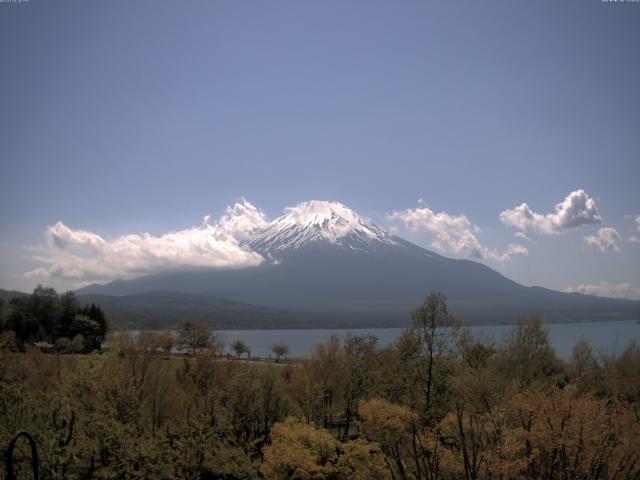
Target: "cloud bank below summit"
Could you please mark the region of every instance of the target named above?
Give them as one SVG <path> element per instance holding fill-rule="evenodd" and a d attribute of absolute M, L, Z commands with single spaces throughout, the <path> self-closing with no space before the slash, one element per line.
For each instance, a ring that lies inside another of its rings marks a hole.
<path fill-rule="evenodd" d="M 566 289 L 567 292 L 576 292 L 588 295 L 593 295 L 602 297 L 617 298 L 635 300 L 640 300 L 640 288 L 637 288 L 626 282 L 616 284 L 602 281 L 598 284 L 590 284 L 580 285 Z"/>
<path fill-rule="evenodd" d="M 46 229 L 46 247 L 34 258 L 46 265 L 26 273 L 28 278 L 63 278 L 75 281 L 80 285 L 91 281 L 108 280 L 116 278 L 130 278 L 145 274 L 187 267 L 238 268 L 259 265 L 264 259 L 259 254 L 243 248 L 241 243 L 251 232 L 267 223 L 263 213 L 249 202 L 243 200 L 226 209 L 225 214 L 213 223 L 208 215 L 200 226 L 177 231 L 169 232 L 160 236 L 154 236 L 147 233 L 125 235 L 109 239 L 88 231 L 72 229 L 60 222 Z"/>

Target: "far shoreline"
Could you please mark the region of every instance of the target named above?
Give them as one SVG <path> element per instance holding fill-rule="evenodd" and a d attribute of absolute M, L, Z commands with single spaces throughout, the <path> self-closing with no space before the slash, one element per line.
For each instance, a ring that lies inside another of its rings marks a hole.
<path fill-rule="evenodd" d="M 408 321 L 406 324 L 400 325 L 331 325 L 320 327 L 315 325 L 307 326 L 297 326 L 283 327 L 279 326 L 258 328 L 254 327 L 221 327 L 205 323 L 209 328 L 217 332 L 230 331 L 307 331 L 317 331 L 338 330 L 342 331 L 359 330 L 374 330 L 407 329 L 412 325 Z M 560 325 L 596 323 L 627 322 L 640 324 L 640 319 L 628 318 L 596 318 L 569 320 L 552 320 L 548 321 L 541 317 L 544 325 Z M 131 331 L 161 331 L 165 329 L 176 330 L 180 329 L 180 323 L 156 326 L 136 326 L 118 325 L 112 326 L 111 333 Z M 460 327 L 500 327 L 513 326 L 517 325 L 518 319 L 510 322 L 470 322 L 472 323 L 461 322 Z"/>

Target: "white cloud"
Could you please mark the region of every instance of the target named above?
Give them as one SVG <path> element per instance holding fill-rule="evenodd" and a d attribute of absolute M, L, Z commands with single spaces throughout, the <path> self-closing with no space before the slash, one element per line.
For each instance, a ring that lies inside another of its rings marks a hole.
<path fill-rule="evenodd" d="M 528 255 L 528 250 L 521 245 L 510 244 L 507 249 L 501 253 L 482 245 L 476 236 L 480 228 L 472 224 L 465 215 L 453 216 L 444 212 L 436 213 L 427 207 L 420 207 L 413 209 L 408 209 L 388 215 L 388 219 L 401 221 L 411 231 L 426 231 L 436 236 L 430 246 L 442 252 L 458 254 L 474 258 L 502 261 L 510 260 L 512 255 Z"/>
<path fill-rule="evenodd" d="M 599 229 L 596 235 L 585 236 L 583 238 L 587 245 L 604 253 L 616 251 L 620 251 L 620 250 L 616 242 L 622 238 L 614 228 L 607 227 Z"/>
<path fill-rule="evenodd" d="M 514 233 L 514 237 L 529 241 L 531 241 L 531 239 L 523 232 L 519 231 Z"/>
<path fill-rule="evenodd" d="M 576 287 L 570 287 L 565 291 L 570 292 L 577 292 L 589 295 L 594 295 L 604 297 L 620 298 L 625 299 L 640 300 L 640 288 L 634 287 L 628 282 L 613 284 L 603 281 L 598 284 L 584 285 L 580 285 Z"/>
<path fill-rule="evenodd" d="M 634 220 L 636 224 L 636 232 L 638 232 L 627 239 L 632 242 L 639 243 L 640 243 L 640 215 L 636 215 Z"/>
<path fill-rule="evenodd" d="M 553 213 L 542 214 L 535 212 L 525 203 L 512 209 L 505 210 L 500 214 L 500 218 L 503 223 L 514 227 L 521 231 L 545 234 L 561 233 L 568 230 L 583 225 L 602 223 L 595 201 L 586 194 L 584 190 L 580 189 L 570 193 L 564 200 L 556 205 Z"/>
<path fill-rule="evenodd" d="M 488 258 L 502 262 L 510 260 L 513 255 L 521 255 L 528 256 L 529 250 L 525 247 L 521 245 L 517 244 L 509 244 L 505 252 L 499 253 L 494 249 L 489 250 L 487 247 L 483 247 L 484 251 L 485 258 Z"/>
<path fill-rule="evenodd" d="M 35 259 L 47 265 L 24 274 L 30 278 L 46 278 L 55 277 L 75 280 L 79 283 L 116 278 L 130 278 L 135 276 L 183 267 L 216 267 L 233 268 L 257 265 L 264 261 L 260 255 L 244 248 L 241 243 L 254 229 L 266 225 L 265 215 L 250 203 L 243 199 L 238 203 L 227 208 L 223 216 L 213 223 L 206 217 L 200 226 L 155 236 L 148 233 L 123 235 L 112 239 L 107 239 L 93 232 L 71 229 L 60 221 L 46 230 L 47 247 Z"/>

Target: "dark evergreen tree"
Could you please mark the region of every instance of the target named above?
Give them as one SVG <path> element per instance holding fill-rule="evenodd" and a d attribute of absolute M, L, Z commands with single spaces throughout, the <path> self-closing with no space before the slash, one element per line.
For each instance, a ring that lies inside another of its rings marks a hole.
<path fill-rule="evenodd" d="M 30 297 L 28 302 L 30 315 L 34 318 L 43 329 L 47 337 L 40 340 L 51 340 L 54 333 L 54 329 L 56 321 L 59 316 L 60 301 L 57 292 L 52 288 L 38 285 Z"/>
<path fill-rule="evenodd" d="M 69 291 L 62 295 L 60 299 L 60 313 L 55 334 L 56 338 L 65 337 L 72 338 L 71 332 L 74 319 L 79 310 L 79 309 L 74 292 Z"/>
<path fill-rule="evenodd" d="M 67 292 L 59 296 L 53 288 L 48 288 L 38 285 L 32 295 L 12 299 L 9 304 L 0 308 L 0 333 L 7 331 L 14 332 L 17 345 L 22 348 L 26 344 L 41 341 L 46 341 L 53 344 L 60 338 L 71 339 L 79 335 L 85 338 L 86 351 L 99 350 L 107 334 L 108 324 L 105 314 L 98 305 L 93 304 L 80 308 L 73 292 Z"/>

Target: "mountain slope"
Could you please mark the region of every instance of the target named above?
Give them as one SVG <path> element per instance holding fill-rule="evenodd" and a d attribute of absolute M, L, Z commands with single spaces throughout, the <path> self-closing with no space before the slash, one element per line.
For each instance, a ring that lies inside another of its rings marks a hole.
<path fill-rule="evenodd" d="M 29 295 L 23 292 L 0 289 L 0 299 L 1 299 L 5 302 L 9 302 L 15 298 L 20 298 Z"/>
<path fill-rule="evenodd" d="M 330 326 L 342 326 L 345 319 L 328 319 L 304 313 L 269 307 L 254 305 L 208 296 L 204 296 L 172 291 L 153 291 L 133 295 L 115 296 L 94 294 L 78 295 L 78 302 L 82 305 L 94 303 L 100 305 L 107 313 L 109 318 L 115 325 L 133 328 L 156 328 L 167 325 L 176 325 L 185 320 L 192 320 L 207 324 L 218 329 L 254 329 L 327 327 L 327 320 Z M 351 324 L 357 327 L 357 321 Z"/>
<path fill-rule="evenodd" d="M 159 274 L 82 289 L 78 293 L 100 293 L 110 295 L 128 295 L 160 290 L 226 298 L 238 302 L 303 312 L 329 320 L 355 318 L 374 323 L 401 324 L 407 322 L 412 309 L 423 301 L 429 291 L 441 291 L 446 294 L 453 313 L 470 322 L 511 322 L 521 315 L 539 313 L 548 321 L 635 317 L 640 311 L 640 302 L 603 298 L 558 292 L 536 287 L 524 287 L 482 264 L 467 260 L 450 259 L 417 246 L 390 234 L 360 217 L 356 213 L 339 203 L 313 201 L 291 208 L 264 228 L 258 230 L 246 241 L 245 246 L 261 254 L 265 260 L 260 266 L 234 270 L 203 269 Z"/>

